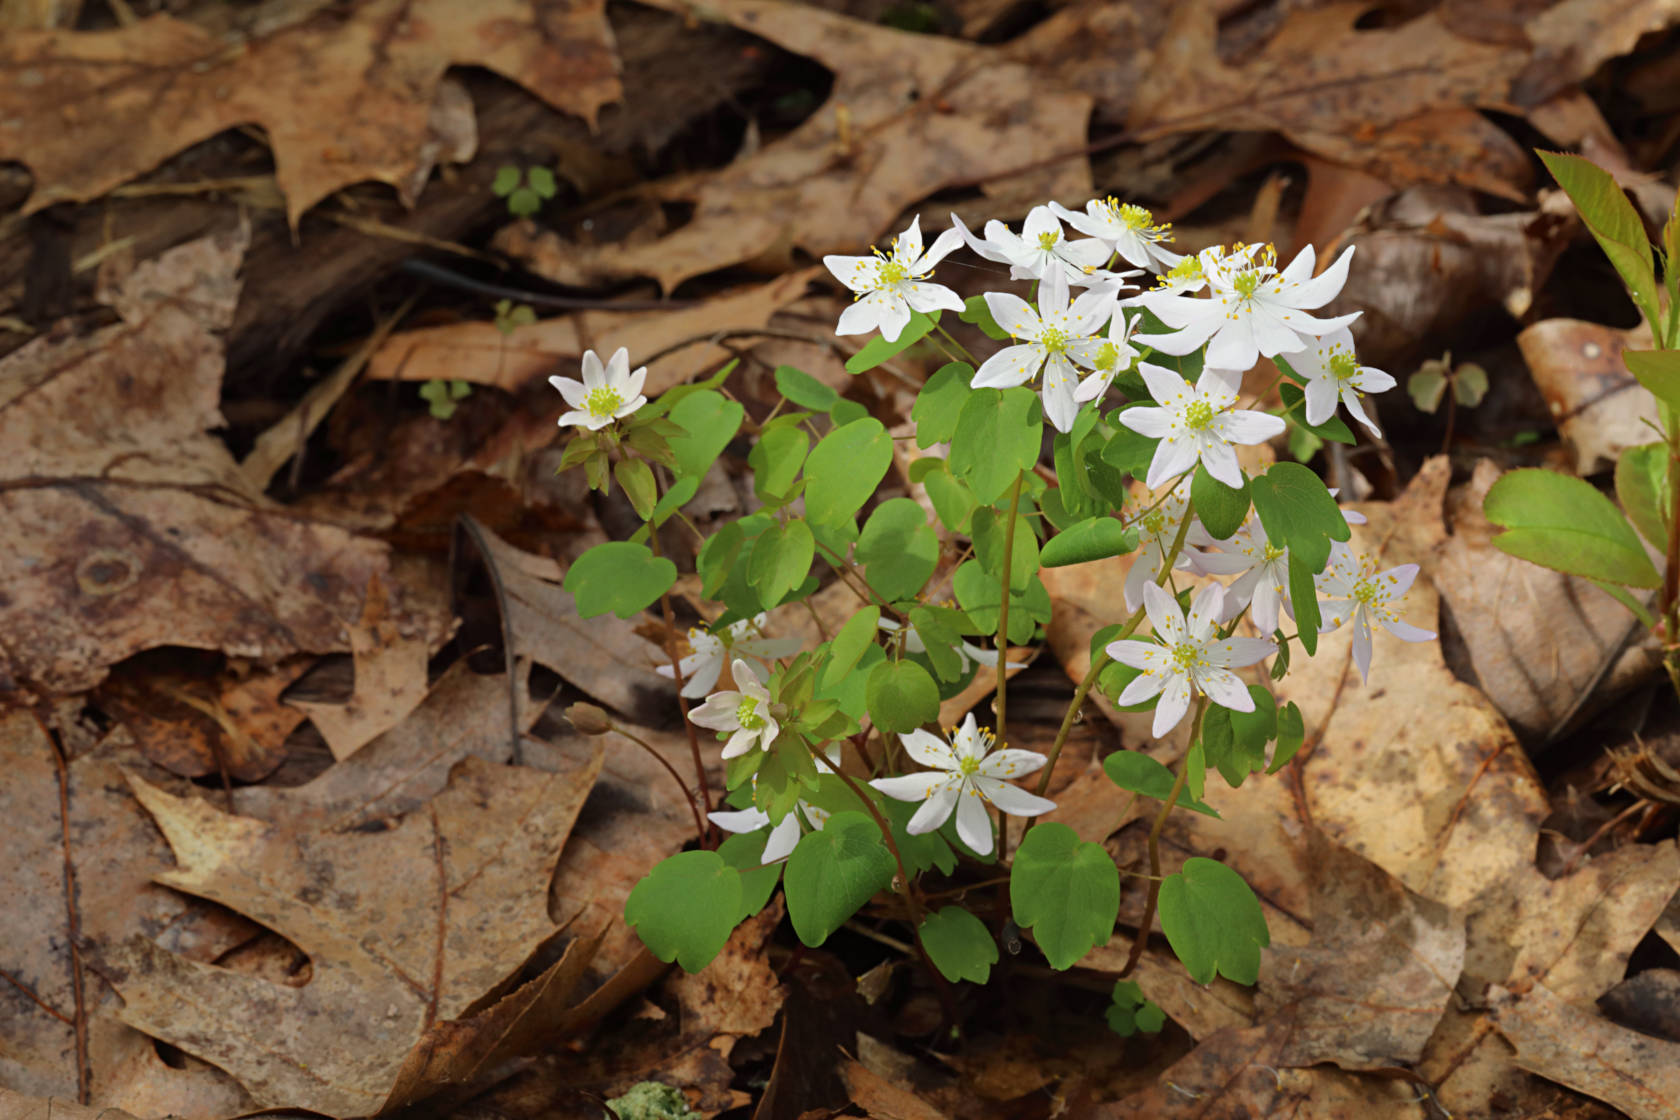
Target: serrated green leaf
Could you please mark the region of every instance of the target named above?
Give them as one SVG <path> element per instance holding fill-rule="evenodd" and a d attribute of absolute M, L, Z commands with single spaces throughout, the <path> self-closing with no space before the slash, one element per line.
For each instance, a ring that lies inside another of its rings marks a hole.
<path fill-rule="evenodd" d="M 1631 351 L 1624 350 L 1622 357 L 1630 373 L 1661 402 L 1671 408 L 1680 408 L 1680 350 Z"/>
<path fill-rule="evenodd" d="M 890 342 L 883 337 L 875 337 L 857 353 L 847 359 L 845 365 L 848 373 L 859 374 L 874 368 L 891 359 L 925 337 L 939 321 L 942 312 L 934 311 L 931 315 L 912 311 L 910 320 L 896 340 Z"/>
<path fill-rule="evenodd" d="M 649 606 L 674 585 L 677 573 L 675 565 L 670 560 L 656 556 L 644 545 L 619 541 L 596 545 L 580 556 L 565 574 L 562 585 L 574 597 L 580 617 L 588 619 L 610 611 L 623 619 L 629 619 Z"/>
<path fill-rule="evenodd" d="M 804 835 L 788 859 L 784 872 L 784 891 L 789 917 L 800 940 L 807 946 L 818 947 L 876 893 L 890 885 L 896 866 L 875 822 L 862 812 L 844 811 L 832 814 L 821 830 Z"/>
<path fill-rule="evenodd" d="M 905 732 L 937 720 L 939 709 L 939 690 L 932 676 L 920 665 L 910 660 L 882 661 L 870 672 L 867 687 L 867 709 L 871 719 L 877 727 L 886 732 Z"/>
<path fill-rule="evenodd" d="M 1239 530 L 1246 519 L 1251 499 L 1250 480 L 1244 475 L 1242 487 L 1233 489 L 1213 478 L 1202 465 L 1198 465 L 1192 479 L 1191 490 L 1192 505 L 1207 531 L 1216 539 L 1230 538 Z"/>
<path fill-rule="evenodd" d="M 1507 530 L 1492 540 L 1495 546 L 1507 553 L 1551 569 L 1631 587 L 1654 588 L 1661 579 L 1627 519 L 1608 498 L 1583 480 L 1539 469 L 1521 469 L 1504 474 L 1489 490 L 1482 507 L 1489 521 Z"/>
<path fill-rule="evenodd" d="M 910 498 L 894 498 L 880 504 L 870 515 L 857 542 L 855 558 L 865 565 L 865 578 L 870 587 L 887 600 L 911 599 L 920 592 L 937 567 L 940 549 L 938 536 L 930 525 L 923 508 Z"/>
<path fill-rule="evenodd" d="M 1042 407 L 1037 393 L 1023 386 L 1006 390 L 986 389 L 972 390 L 964 403 L 952 438 L 949 467 L 953 474 L 965 480 L 982 506 L 992 505 L 1000 499 L 1023 471 L 1030 470 L 1039 457 L 1042 431 Z"/>
<path fill-rule="evenodd" d="M 850 519 L 873 493 L 890 467 L 892 459 L 892 440 L 879 420 L 866 417 L 831 431 L 812 450 L 806 464 L 806 516 L 815 523 L 831 524 Z"/>
<path fill-rule="evenodd" d="M 1269 944 L 1269 934 L 1259 901 L 1239 873 L 1216 861 L 1200 857 L 1186 859 L 1182 872 L 1166 877 L 1159 892 L 1159 911 L 1162 928 L 1173 950 L 1197 984 L 1209 984 L 1217 974 L 1244 985 L 1253 985 L 1258 977 L 1262 948 Z"/>
<path fill-rule="evenodd" d="M 1037 944 L 1053 968 L 1062 971 L 1072 966 L 1094 946 L 1106 943 L 1112 934 L 1119 907 L 1119 874 L 1112 858 L 1099 844 L 1082 841 L 1072 828 L 1056 822 L 1034 824 L 1027 832 L 1015 854 L 1010 879 L 1011 908 L 1017 925 L 1032 929 Z"/>
<path fill-rule="evenodd" d="M 916 426 L 916 443 L 918 448 L 925 449 L 937 443 L 949 441 L 955 431 L 962 408 L 970 394 L 969 383 L 974 373 L 974 368 L 966 363 L 952 362 L 943 366 L 929 378 L 918 393 L 910 415 Z"/>
<path fill-rule="evenodd" d="M 1164 802 L 1172 791 L 1175 780 L 1171 770 L 1156 760 L 1136 751 L 1120 749 L 1104 759 L 1103 768 L 1106 775 L 1119 788 Z M 1190 796 L 1187 790 L 1181 790 L 1176 804 L 1201 814 L 1218 819 L 1220 815 L 1205 803 Z"/>
<path fill-rule="evenodd" d="M 1250 487 L 1253 505 L 1269 540 L 1276 545 L 1288 548 L 1292 558 L 1299 557 L 1315 573 L 1323 571 L 1329 556 L 1331 541 L 1349 541 L 1351 534 L 1346 519 L 1323 481 L 1310 470 L 1298 464 L 1278 463 L 1251 481 Z"/>
<path fill-rule="evenodd" d="M 985 925 L 973 914 L 959 906 L 950 905 L 928 915 L 920 928 L 921 940 L 929 958 L 944 977 L 950 982 L 967 981 L 983 984 L 988 980 L 991 967 L 999 958 L 997 943 Z"/>
<path fill-rule="evenodd" d="M 1090 562 L 1128 553 L 1137 548 L 1138 530 L 1123 527 L 1119 521 L 1110 517 L 1098 517 L 1078 522 L 1054 536 L 1043 548 L 1040 559 L 1043 567 L 1056 567 Z"/>
<path fill-rule="evenodd" d="M 1582 157 L 1564 153 L 1538 151 L 1538 155 L 1575 205 L 1584 222 L 1622 279 L 1633 299 L 1655 331 L 1658 325 L 1658 303 L 1651 248 L 1641 219 L 1621 188 L 1610 174 Z"/>
<path fill-rule="evenodd" d="M 827 412 L 841 399 L 837 391 L 796 367 L 783 365 L 776 368 L 773 375 L 778 391 L 794 405 L 816 412 Z"/>
<path fill-rule="evenodd" d="M 692 851 L 675 854 L 658 863 L 631 891 L 625 903 L 624 916 L 650 951 L 663 962 L 677 961 L 687 972 L 699 972 L 720 952 L 737 923 L 742 910 L 743 889 L 740 873 L 714 851 Z"/>
<path fill-rule="evenodd" d="M 1666 551 L 1673 500 L 1669 492 L 1668 477 L 1669 453 L 1666 443 L 1657 442 L 1624 449 L 1615 468 L 1615 486 L 1617 497 L 1629 519 L 1650 544 L 1660 551 Z"/>

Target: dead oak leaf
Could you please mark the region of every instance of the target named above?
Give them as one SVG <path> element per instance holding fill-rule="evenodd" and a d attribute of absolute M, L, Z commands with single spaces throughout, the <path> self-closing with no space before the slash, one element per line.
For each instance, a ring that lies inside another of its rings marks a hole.
<path fill-rule="evenodd" d="M 856 253 L 881 235 L 906 208 L 942 189 L 975 183 L 1083 149 L 1092 99 L 1055 83 L 1055 76 L 1013 59 L 1006 49 L 890 29 L 810 6 L 773 0 L 652 0 L 653 6 L 701 20 L 725 22 L 820 63 L 836 73 L 828 102 L 793 132 L 715 172 L 671 179 L 648 188 L 661 201 L 693 203 L 692 219 L 675 232 L 642 244 L 593 246 L 566 244 L 556 235 L 512 227 L 496 243 L 552 280 L 581 287 L 630 276 L 654 276 L 666 291 L 689 277 L 777 251 Z M 1088 163 L 1077 155 L 1056 165 L 1040 196 L 1087 198 L 1092 188 Z"/>
<path fill-rule="evenodd" d="M 602 0 L 537 5 L 530 0 L 484 0 L 470 5 L 441 0 L 360 0 L 345 11 L 340 4 L 263 34 L 229 39 L 172 16 L 155 15 L 126 28 L 96 32 L 13 32 L 0 50 L 0 159 L 20 159 L 32 169 L 37 184 L 25 212 L 67 200 L 87 201 L 152 168 L 190 145 L 241 124 L 260 124 L 275 151 L 276 175 L 292 225 L 314 202 L 351 183 L 373 179 L 403 188 L 426 161 L 434 97 L 449 64 L 482 65 L 514 80 L 556 108 L 593 120 L 599 107 L 620 97 L 615 54 Z"/>
<path fill-rule="evenodd" d="M 219 812 L 199 799 L 174 797 L 137 778 L 130 783 L 175 852 L 180 867 L 157 876 L 157 882 L 221 903 L 293 940 L 312 960 L 312 977 L 302 988 L 285 987 L 189 960 L 139 936 L 106 948 L 103 967 L 124 1000 L 123 1021 L 232 1073 L 262 1105 L 299 1107 L 342 1117 L 376 1113 L 396 1083 L 408 1053 L 437 1020 L 458 1018 L 501 988 L 531 954 L 556 933 L 542 889 L 600 768 L 599 750 L 583 767 L 557 775 L 464 760 L 452 773 L 448 788 L 386 832 L 301 832 Z"/>
<path fill-rule="evenodd" d="M 1623 1028 L 1558 996 L 1543 985 L 1537 985 L 1519 996 L 1500 988 L 1494 991 L 1494 1021 L 1501 1034 L 1516 1048 L 1516 1061 L 1521 1067 L 1614 1106 L 1634 1120 L 1669 1120 L 1680 1113 L 1680 1045 Z"/>

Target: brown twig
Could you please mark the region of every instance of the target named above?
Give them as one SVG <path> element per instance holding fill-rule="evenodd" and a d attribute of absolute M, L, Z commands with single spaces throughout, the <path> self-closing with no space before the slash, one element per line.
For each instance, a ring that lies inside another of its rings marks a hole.
<path fill-rule="evenodd" d="M 439 897 L 436 927 L 436 939 L 431 991 L 428 997 L 423 1029 L 429 1030 L 436 1021 L 443 979 L 445 947 L 447 938 L 447 903 L 449 888 L 444 850 L 444 843 L 435 802 L 428 804 L 433 835 L 433 851 L 438 881 Z"/>
<path fill-rule="evenodd" d="M 469 514 L 461 514 L 457 522 L 472 542 L 484 563 L 490 577 L 500 616 L 504 650 L 505 671 L 508 679 L 508 699 L 511 760 L 515 765 L 522 765 L 522 748 L 519 715 L 516 647 L 513 640 L 508 594 L 489 543 L 487 530 Z"/>
<path fill-rule="evenodd" d="M 71 968 L 77 1077 L 77 1100 L 84 1105 L 90 1104 L 91 1078 L 88 1045 L 87 1009 L 84 991 L 80 917 L 77 902 L 77 887 L 71 840 L 68 760 L 60 737 L 37 712 L 31 712 L 51 746 L 58 780 L 67 939 Z"/>

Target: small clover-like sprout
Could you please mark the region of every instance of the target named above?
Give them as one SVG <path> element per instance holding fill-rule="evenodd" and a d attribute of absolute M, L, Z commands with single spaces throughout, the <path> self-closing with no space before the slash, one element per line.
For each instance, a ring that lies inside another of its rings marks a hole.
<path fill-rule="evenodd" d="M 525 304 L 513 305 L 511 300 L 503 299 L 496 304 L 494 326 L 503 336 L 510 336 L 518 327 L 533 325 L 536 321 L 536 314 L 530 306 Z"/>
<path fill-rule="evenodd" d="M 428 402 L 431 415 L 440 420 L 449 420 L 456 411 L 458 401 L 470 396 L 471 386 L 467 381 L 435 379 L 425 382 L 420 389 L 420 397 Z"/>
<path fill-rule="evenodd" d="M 491 185 L 492 192 L 499 197 L 506 197 L 513 193 L 519 186 L 523 177 L 519 167 L 512 165 L 504 165 L 498 169 Z"/>

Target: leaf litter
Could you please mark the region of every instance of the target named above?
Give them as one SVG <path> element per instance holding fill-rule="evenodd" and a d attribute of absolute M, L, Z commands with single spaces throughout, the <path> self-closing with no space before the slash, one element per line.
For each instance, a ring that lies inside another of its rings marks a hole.
<path fill-rule="evenodd" d="M 1614 361 L 1628 334 L 1558 288 L 1573 227 L 1501 116 L 1600 151 L 1654 214 L 1665 195 L 1649 143 L 1621 142 L 1584 93 L 1606 60 L 1650 56 L 1672 4 L 1442 6 L 1371 24 L 1362 5 L 1186 6 L 1164 18 L 1123 3 L 1073 5 L 1017 34 L 982 4 L 957 19 L 984 43 L 884 26 L 860 14 L 737 0 L 720 7 L 655 6 L 732 28 L 744 52 L 775 45 L 832 71 L 797 121 L 750 132 L 706 169 L 666 164 L 628 192 L 680 216 L 665 232 L 624 242 L 521 222 L 495 240 L 536 274 L 584 290 L 646 277 L 699 298 L 663 311 L 590 308 L 500 332 L 488 316 L 401 307 L 333 381 L 317 437 L 269 438 L 258 469 L 242 472 L 232 446 L 297 421 L 295 396 L 240 420 L 251 389 L 222 361 L 251 232 L 232 220 L 130 267 L 113 251 L 75 326 L 52 326 L 0 356 L 0 511 L 14 531 L 2 557 L 3 804 L 14 828 L 0 969 L 0 1114 L 232 1116 L 270 1105 L 354 1116 L 493 1096 L 531 1115 L 661 1077 L 708 1115 L 749 1109 L 767 1079 L 782 1100 L 879 1116 L 1126 1115 L 1434 1116 L 1440 1112 L 1610 1115 L 1559 1085 L 1641 1118 L 1674 1112 L 1673 1044 L 1639 1032 L 1608 993 L 1662 974 L 1651 954 L 1679 948 L 1680 863 L 1669 826 L 1624 828 L 1562 867 L 1536 859 L 1561 795 L 1550 751 L 1584 751 L 1571 726 L 1650 687 L 1648 652 L 1626 643 L 1602 594 L 1491 552 L 1478 496 L 1522 456 L 1478 409 L 1442 458 L 1435 421 L 1385 415 L 1392 442 L 1326 454 L 1371 520 L 1357 539 L 1427 573 L 1413 599 L 1420 626 L 1449 611 L 1464 636 L 1460 655 L 1377 638 L 1383 682 L 1361 687 L 1338 634 L 1278 689 L 1306 713 L 1307 745 L 1284 771 L 1204 794 L 1223 819 L 1178 815 L 1163 836 L 1168 866 L 1218 852 L 1255 883 L 1273 935 L 1256 987 L 1193 984 L 1158 942 L 1145 948 L 1134 978 L 1175 1024 L 1151 1042 L 1074 1042 L 988 988 L 964 993 L 972 1039 L 948 1043 L 928 979 L 889 968 L 870 1035 L 841 1028 L 817 1097 L 790 1091 L 805 966 L 849 977 L 869 954 L 795 950 L 775 905 L 742 927 L 707 971 L 665 978 L 620 917 L 637 878 L 692 837 L 695 805 L 676 780 L 692 751 L 659 675 L 664 620 L 583 619 L 562 582 L 570 557 L 627 523 L 624 509 L 539 482 L 555 403 L 531 392 L 585 348 L 629 346 L 666 389 L 738 358 L 749 414 L 782 353 L 832 320 L 801 254 L 859 251 L 910 207 L 1011 205 L 1047 193 L 1071 205 L 1128 180 L 1086 147 L 1123 121 L 1139 158 L 1205 169 L 1220 206 L 1279 220 L 1196 144 L 1229 145 L 1235 129 L 1278 133 L 1319 184 L 1353 174 L 1376 205 L 1333 224 L 1285 199 L 1279 231 L 1360 245 L 1348 297 L 1369 308 L 1361 348 L 1409 362 L 1421 340 L 1514 339 L 1539 391 L 1494 383 L 1585 472 L 1644 435 L 1649 403 Z M 436 158 L 471 159 L 452 63 L 481 63 L 583 119 L 622 97 L 606 12 L 585 3 L 558 15 L 517 0 L 474 11 L 369 3 L 269 8 L 234 28 L 176 13 L 115 28 L 14 33 L 0 87 L 0 149 L 34 172 L 19 212 L 97 198 L 164 163 L 169 176 L 224 155 L 199 143 L 237 122 L 264 126 L 290 229 L 319 201 L 370 179 L 415 198 Z M 1062 819 L 1136 873 L 1141 827 L 1099 766 L 1116 741 L 1170 762 L 1183 747 L 1095 695 L 1056 794 Z M 1124 563 L 1046 570 L 1058 618 L 1011 699 L 1082 674 Z M 447 617 L 438 589 L 466 569 L 434 527 L 481 511 L 498 613 L 489 628 Z M 879 373 L 822 380 L 892 427 L 939 356 L 922 347 Z M 1052 998 L 1074 1020 L 1129 956 L 1143 893 L 1126 877 L 1118 930 Z M 470 381 L 480 419 L 367 424 L 415 383 Z M 352 677 L 337 701 L 285 694 L 319 655 L 349 656 Z M 753 508 L 728 450 L 691 516 Z M 838 583 L 777 631 L 835 629 L 857 606 Z M 559 719 L 554 695 L 602 704 L 617 729 L 596 737 Z M 952 723 L 992 691 L 980 678 L 940 714 Z M 894 915 L 881 901 L 864 932 L 879 939 Z M 428 139 L 441 95 L 455 124 Z M 693 558 L 681 529 L 666 542 L 685 568 Z M 908 454 L 887 492 L 911 495 Z M 1582 795 L 1620 809 L 1607 779 Z"/>

